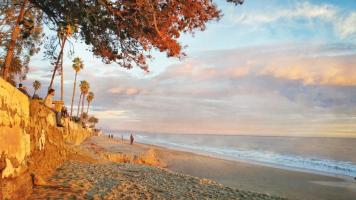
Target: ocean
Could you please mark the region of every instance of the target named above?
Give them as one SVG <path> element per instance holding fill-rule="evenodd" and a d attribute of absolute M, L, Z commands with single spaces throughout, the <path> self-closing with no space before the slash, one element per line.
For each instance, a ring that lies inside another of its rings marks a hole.
<path fill-rule="evenodd" d="M 285 137 L 263 136 L 247 136 L 225 135 L 184 134 L 164 134 L 142 133 L 134 133 L 135 141 L 141 143 L 150 144 L 216 157 L 225 159 L 251 162 L 275 167 L 301 171 L 306 171 L 336 176 L 356 177 L 356 138 L 333 138 L 311 137 Z M 128 139 L 128 133 L 114 133 L 119 138 L 123 135 L 125 139 Z"/>

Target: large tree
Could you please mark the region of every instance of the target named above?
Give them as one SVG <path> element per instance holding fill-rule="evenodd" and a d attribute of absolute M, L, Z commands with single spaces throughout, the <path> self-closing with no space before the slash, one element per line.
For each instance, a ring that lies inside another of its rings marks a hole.
<path fill-rule="evenodd" d="M 53 58 L 57 59 L 56 60 L 54 64 L 54 69 L 52 73 L 50 84 L 48 89 L 50 89 L 53 87 L 53 83 L 55 75 L 58 69 L 59 71 L 60 69 L 61 79 L 61 99 L 63 102 L 64 96 L 64 77 L 63 62 L 64 48 L 66 43 L 70 36 L 72 36 L 74 32 L 75 28 L 75 27 L 69 24 L 67 24 L 63 23 L 65 24 L 60 24 L 58 29 L 57 31 L 58 43 L 60 47 L 60 50 L 57 56 Z M 56 47 L 55 47 L 52 52 L 54 55 L 56 48 Z"/>
<path fill-rule="evenodd" d="M 16 21 L 12 29 L 10 41 L 7 47 L 7 53 L 2 65 L 2 73 L 4 78 L 8 79 L 10 72 L 11 63 L 15 54 L 15 47 L 21 32 L 21 26 L 24 22 L 27 6 L 29 11 L 34 10 L 40 10 L 45 14 L 46 20 L 46 24 L 54 30 L 58 30 L 59 25 L 65 24 L 78 25 L 79 29 L 79 37 L 89 45 L 94 55 L 102 58 L 105 63 L 115 62 L 126 68 L 132 68 L 135 64 L 148 72 L 148 67 L 146 62 L 146 58 L 150 58 L 150 50 L 153 48 L 167 52 L 168 56 L 173 56 L 178 57 L 183 54 L 181 50 L 181 44 L 177 41 L 181 33 L 192 32 L 197 29 L 204 30 L 207 21 L 220 18 L 221 14 L 214 3 L 210 0 L 138 0 L 90 0 L 86 1 L 78 0 L 65 0 L 61 1 L 45 0 L 10 0 L 5 3 L 11 2 L 20 5 Z M 237 4 L 242 4 L 244 0 L 225 0 Z M 38 9 L 32 9 L 34 5 Z"/>
<path fill-rule="evenodd" d="M 85 1 L 79 0 L 65 0 L 61 1 L 45 0 L 28 0 L 34 5 L 45 13 L 47 23 L 51 24 L 55 27 L 62 23 L 71 24 L 75 24 L 78 28 L 78 37 L 91 47 L 91 51 L 97 56 L 102 58 L 105 63 L 115 62 L 126 68 L 131 68 L 136 65 L 147 71 L 148 67 L 146 62 L 146 58 L 150 58 L 150 50 L 154 48 L 162 52 L 167 52 L 167 55 L 177 57 L 183 55 L 181 44 L 177 41 L 181 34 L 187 32 L 191 33 L 195 30 L 204 30 L 206 22 L 220 18 L 221 14 L 216 5 L 210 0 L 134 0 L 89 0 Z M 235 4 L 244 2 L 241 0 L 226 0 Z"/>
<path fill-rule="evenodd" d="M 41 41 L 43 35 L 42 30 L 42 13 L 39 9 L 32 7 L 25 1 L 8 0 L 0 4 L 0 61 L 1 73 L 5 79 L 14 84 L 17 76 L 21 80 L 25 78 L 28 70 L 28 66 L 31 56 L 38 52 Z"/>

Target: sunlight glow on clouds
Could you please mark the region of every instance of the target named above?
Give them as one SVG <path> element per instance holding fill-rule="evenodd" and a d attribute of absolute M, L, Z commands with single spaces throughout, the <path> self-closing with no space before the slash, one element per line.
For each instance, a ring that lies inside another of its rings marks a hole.
<path fill-rule="evenodd" d="M 356 136 L 356 1 L 288 0 L 271 0 L 267 6 L 265 0 L 248 0 L 242 7 L 233 7 L 229 4 L 217 1 L 225 15 L 220 22 L 208 24 L 206 32 L 197 32 L 195 37 L 186 36 L 182 37 L 182 44 L 188 44 L 187 57 L 181 60 L 164 58 L 161 54 L 152 62 L 151 75 L 133 70 L 129 71 L 122 69 L 114 64 L 108 65 L 103 64 L 89 53 L 83 51 L 84 47 L 79 45 L 75 51 L 83 58 L 86 67 L 78 74 L 78 80 L 88 80 L 95 95 L 90 112 L 100 118 L 99 126 L 108 129 L 136 130 L 173 133 L 253 134 L 274 135 L 333 136 Z M 50 76 L 49 63 L 38 58 L 30 66 L 37 66 L 29 75 L 29 79 L 26 83 L 29 87 L 34 79 L 40 79 L 46 86 Z M 71 67 L 71 59 L 65 59 L 64 65 L 66 73 L 65 92 L 71 92 L 74 73 Z M 70 96 L 65 96 L 65 102 L 70 102 Z M 59 92 L 58 78 L 55 85 Z M 43 88 L 39 95 L 44 96 Z M 74 101 L 77 102 L 79 93 Z"/>
<path fill-rule="evenodd" d="M 124 94 L 129 85 L 134 86 L 145 92 L 137 94 L 134 98 L 121 98 L 115 101 L 115 97 L 105 96 L 107 107 L 119 108 L 130 111 L 130 115 L 123 119 L 115 121 L 115 125 L 122 129 L 170 132 L 243 134 L 304 135 L 351 135 L 355 132 L 345 130 L 355 130 L 354 117 L 356 102 L 354 80 L 355 68 L 349 67 L 355 65 L 355 54 L 349 54 L 355 50 L 342 44 L 332 46 L 315 44 L 306 46 L 288 44 L 284 46 L 243 48 L 220 51 L 209 51 L 185 60 L 180 64 L 171 65 L 163 73 L 148 80 L 142 80 L 131 77 L 107 80 L 104 87 L 111 88 L 112 93 Z M 104 123 L 106 127 L 112 127 L 113 121 Z M 122 87 L 113 87 L 120 84 Z"/>
<path fill-rule="evenodd" d="M 127 88 L 117 87 L 113 88 L 112 88 L 108 90 L 110 93 L 115 94 L 125 94 L 129 96 L 136 95 L 140 93 L 141 91 L 140 89 L 131 87 Z"/>

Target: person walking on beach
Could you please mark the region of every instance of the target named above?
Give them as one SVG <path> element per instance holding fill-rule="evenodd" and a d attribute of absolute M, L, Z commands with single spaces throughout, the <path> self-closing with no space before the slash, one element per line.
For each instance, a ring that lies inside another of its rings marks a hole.
<path fill-rule="evenodd" d="M 53 109 L 52 100 L 53 97 L 55 93 L 55 90 L 53 89 L 49 89 L 48 92 L 47 96 L 45 97 L 44 104 L 55 112 L 56 118 L 56 122 L 58 127 L 64 127 L 61 122 L 61 112 L 58 112 Z"/>
<path fill-rule="evenodd" d="M 133 135 L 131 133 L 130 138 L 130 145 L 133 145 L 134 139 Z"/>

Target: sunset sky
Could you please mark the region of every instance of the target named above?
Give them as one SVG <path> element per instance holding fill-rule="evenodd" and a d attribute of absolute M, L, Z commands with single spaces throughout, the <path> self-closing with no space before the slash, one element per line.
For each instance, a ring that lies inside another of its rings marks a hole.
<path fill-rule="evenodd" d="M 246 0 L 243 6 L 234 6 L 219 0 L 215 1 L 224 14 L 223 18 L 217 22 L 210 22 L 205 32 L 196 32 L 195 36 L 185 35 L 180 40 L 183 45 L 189 45 L 184 49 L 188 56 L 182 60 L 166 58 L 165 54 L 155 53 L 155 58 L 150 64 L 150 73 L 146 74 L 139 69 L 125 70 L 114 64 L 108 65 L 103 64 L 100 59 L 93 57 L 83 44 L 75 41 L 75 53 L 73 57 L 65 57 L 65 72 L 66 102 L 69 107 L 74 77 L 71 61 L 75 55 L 84 59 L 85 69 L 78 75 L 78 80 L 88 80 L 95 95 L 91 114 L 95 114 L 100 120 L 99 127 L 107 129 L 134 130 L 170 133 L 201 133 L 224 134 L 327 136 L 356 136 L 356 0 L 315 0 L 311 1 L 291 0 Z M 52 66 L 40 53 L 34 57 L 30 65 L 30 72 L 25 82 L 28 86 L 36 79 L 41 81 L 43 86 L 40 94 L 43 96 L 50 80 Z M 59 95 L 59 77 L 57 77 L 57 95 Z"/>

